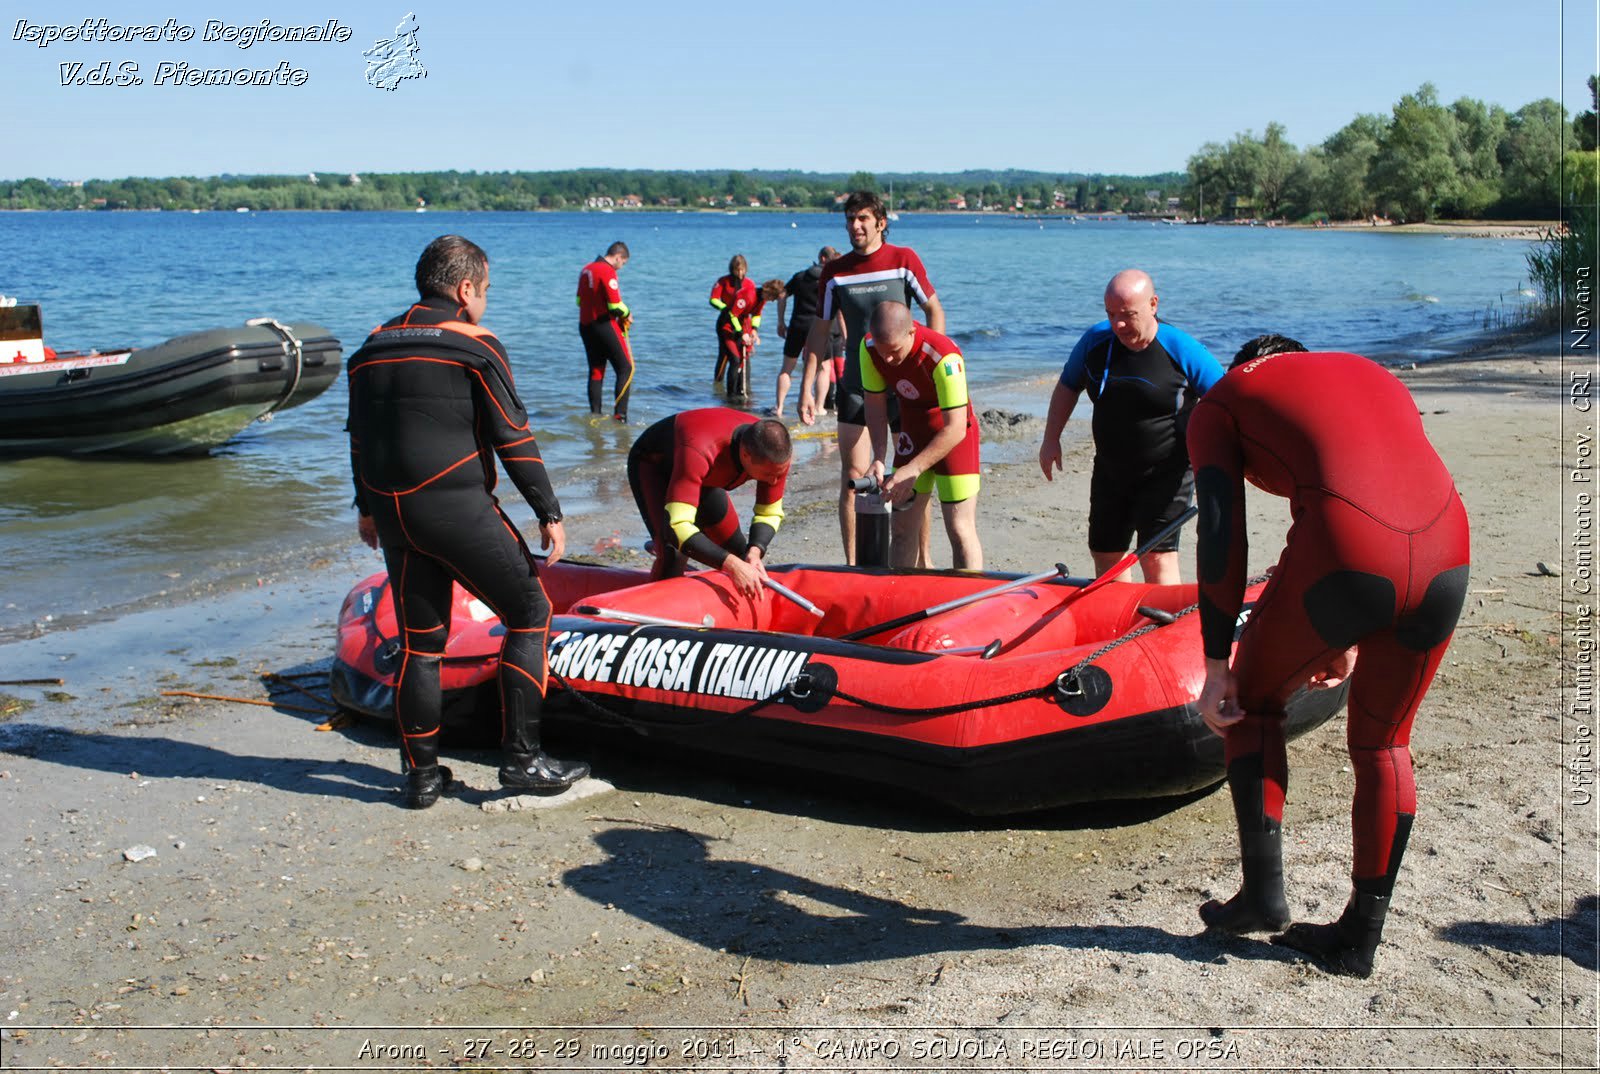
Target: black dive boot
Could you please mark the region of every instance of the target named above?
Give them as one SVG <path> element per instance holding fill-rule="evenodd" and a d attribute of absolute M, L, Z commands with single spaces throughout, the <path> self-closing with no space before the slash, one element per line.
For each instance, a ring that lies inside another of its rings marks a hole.
<path fill-rule="evenodd" d="M 1413 815 L 1400 813 L 1397 818 L 1386 875 L 1373 878 L 1353 878 L 1352 894 L 1340 918 L 1332 924 L 1293 923 L 1282 935 L 1273 938 L 1273 942 L 1308 954 L 1331 973 L 1365 979 L 1371 974 L 1395 883 L 1414 819 Z"/>
<path fill-rule="evenodd" d="M 1352 894 L 1340 918 L 1332 924 L 1293 923 L 1281 935 L 1273 937 L 1273 943 L 1295 949 L 1309 955 L 1332 974 L 1364 978 L 1370 977 L 1390 901 L 1390 896 L 1364 893 L 1358 889 Z"/>
<path fill-rule="evenodd" d="M 413 809 L 424 809 L 433 806 L 454 777 L 450 769 L 437 763 L 436 736 L 411 744 L 409 756 L 406 747 L 402 747 L 401 755 L 402 769 L 407 778 L 406 807 Z"/>
<path fill-rule="evenodd" d="M 502 745 L 505 752 L 505 760 L 499 771 L 499 783 L 504 787 L 550 795 L 559 794 L 589 775 L 591 768 L 587 762 L 567 762 L 556 759 L 543 752 L 539 745 L 539 720 L 537 715 L 530 718 L 524 708 L 524 698 L 517 696 L 511 699 L 512 711 L 507 714 L 507 735 Z"/>
<path fill-rule="evenodd" d="M 1262 760 L 1260 754 L 1237 758 L 1228 768 L 1228 779 L 1240 837 L 1243 884 L 1238 893 L 1226 902 L 1211 899 L 1198 908 L 1206 928 L 1238 934 L 1280 930 L 1291 921 L 1284 893 L 1280 823 L 1267 817 L 1264 810 Z"/>
<path fill-rule="evenodd" d="M 558 794 L 590 775 L 590 765 L 585 762 L 567 762 L 556 759 L 541 751 L 531 754 L 508 754 L 499 772 L 500 784 L 505 787 L 532 791 L 538 794 Z"/>

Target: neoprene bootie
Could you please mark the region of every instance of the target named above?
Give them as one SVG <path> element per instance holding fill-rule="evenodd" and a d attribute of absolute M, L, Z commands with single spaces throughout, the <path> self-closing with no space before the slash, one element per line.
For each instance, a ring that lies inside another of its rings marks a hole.
<path fill-rule="evenodd" d="M 1228 770 L 1229 789 L 1233 800 L 1240 841 L 1243 883 L 1240 890 L 1226 902 L 1211 899 L 1199 907 L 1199 914 L 1207 928 L 1239 934 L 1283 929 L 1291 921 L 1285 898 L 1282 861 L 1281 823 L 1266 816 L 1263 801 L 1263 775 L 1260 755 L 1236 758 Z"/>
<path fill-rule="evenodd" d="M 453 779 L 450 769 L 441 765 L 433 764 L 427 766 L 410 768 L 406 773 L 407 779 L 407 789 L 406 806 L 412 809 L 423 809 L 433 806 Z"/>
<path fill-rule="evenodd" d="M 414 809 L 428 808 L 436 802 L 453 778 L 450 769 L 438 764 L 438 735 L 404 739 L 400 752 L 401 769 L 407 780 L 406 807 Z"/>
<path fill-rule="evenodd" d="M 1371 975 L 1391 897 L 1354 891 L 1339 919 L 1330 924 L 1293 923 L 1281 935 L 1273 937 L 1273 942 L 1308 954 L 1331 973 L 1365 979 Z"/>
<path fill-rule="evenodd" d="M 567 762 L 556 759 L 540 750 L 531 754 L 512 753 L 507 755 L 506 762 L 499 770 L 499 779 L 502 786 L 545 794 L 557 794 L 567 789 L 590 774 L 590 765 L 585 762 Z"/>

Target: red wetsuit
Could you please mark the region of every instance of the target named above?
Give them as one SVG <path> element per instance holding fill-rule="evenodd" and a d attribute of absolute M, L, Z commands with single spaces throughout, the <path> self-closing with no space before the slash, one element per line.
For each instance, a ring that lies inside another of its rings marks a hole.
<path fill-rule="evenodd" d="M 895 437 L 894 463 L 897 468 L 906 464 L 945 427 L 947 410 L 964 407 L 966 414 L 966 437 L 928 471 L 927 485 L 933 485 L 934 475 L 947 477 L 976 476 L 979 471 L 980 441 L 978 421 L 967 393 L 964 361 L 958 346 L 946 336 L 915 323 L 912 353 L 899 363 L 889 364 L 878 353 L 870 336 L 861 343 L 859 375 L 865 392 L 886 392 L 899 399 L 900 433 Z"/>
<path fill-rule="evenodd" d="M 375 331 L 348 362 L 351 457 L 358 508 L 374 519 L 387 565 L 404 646 L 396 691 L 395 712 L 408 762 L 422 768 L 436 759 L 441 699 L 438 676 L 451 621 L 451 582 L 457 581 L 499 615 L 507 630 L 500 655 L 499 685 L 503 712 L 502 746 L 525 755 L 538 750 L 537 732 L 546 678 L 545 645 L 551 610 L 529 550 L 494 496 L 497 458 L 542 522 L 560 521 L 561 515 L 524 408 L 516 392 L 503 346 L 491 332 L 465 321 L 455 301 L 429 297 Z"/>
<path fill-rule="evenodd" d="M 1225 739 L 1231 781 L 1236 760 L 1259 766 L 1263 781 L 1263 810 L 1273 824 L 1281 821 L 1287 774 L 1282 709 L 1287 696 L 1351 645 L 1359 648 L 1350 687 L 1347 738 L 1355 779 L 1353 876 L 1359 889 L 1386 896 L 1392 887 L 1417 803 L 1408 742 L 1413 718 L 1445 652 L 1466 594 L 1469 557 L 1468 521 L 1449 473 L 1426 438 L 1414 400 L 1395 376 L 1364 357 L 1335 353 L 1284 353 L 1250 361 L 1230 371 L 1195 405 L 1186 434 L 1200 509 L 1198 556 L 1202 632 L 1207 657 L 1227 659 L 1247 577 L 1244 481 L 1290 500 L 1292 523 L 1280 560 L 1240 639 L 1232 666 L 1245 719 L 1231 727 Z"/>
<path fill-rule="evenodd" d="M 716 326 L 718 353 L 715 377 L 727 369 L 729 374 L 730 393 L 734 382 L 734 373 L 747 357 L 749 349 L 743 342 L 743 335 L 759 324 L 759 312 L 762 302 L 756 284 L 747 276 L 737 281 L 729 274 L 718 279 L 710 293 L 709 304 L 719 311 Z"/>
<path fill-rule="evenodd" d="M 615 370 L 614 417 L 626 421 L 634 365 L 628 338 L 623 326 L 629 315 L 628 307 L 622 300 L 616 271 L 603 257 L 585 266 L 580 275 L 577 287 L 577 302 L 580 312 L 579 325 L 589 370 L 588 395 L 591 413 L 602 414 L 601 399 L 607 364 Z"/>
<path fill-rule="evenodd" d="M 740 462 L 737 438 L 754 422 L 749 414 L 728 408 L 707 408 L 681 412 L 656 422 L 636 439 L 628 458 L 628 478 L 644 523 L 655 541 L 656 557 L 652 577 L 666 577 L 682 571 L 681 555 L 718 568 L 730 551 L 742 558 L 750 545 L 760 547 L 764 555 L 783 518 L 782 500 L 787 476 L 772 484 L 758 482 L 753 517 L 747 542 L 740 532 L 739 519 L 726 492 L 752 479 Z"/>

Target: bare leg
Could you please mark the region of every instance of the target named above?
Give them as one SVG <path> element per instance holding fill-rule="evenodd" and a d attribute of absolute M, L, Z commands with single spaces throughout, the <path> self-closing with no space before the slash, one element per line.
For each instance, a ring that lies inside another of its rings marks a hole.
<path fill-rule="evenodd" d="M 915 496 L 912 503 L 891 509 L 890 565 L 894 567 L 911 567 L 920 566 L 917 562 L 918 550 L 915 538 L 920 523 L 927 513 L 927 503 L 931 498 L 931 494 L 920 494 Z"/>
<path fill-rule="evenodd" d="M 1175 551 L 1146 553 L 1139 561 L 1144 581 L 1148 583 L 1165 585 L 1170 584 L 1175 585 L 1181 583 L 1180 555 Z"/>
<path fill-rule="evenodd" d="M 983 557 L 976 526 L 976 497 L 972 496 L 965 500 L 951 504 L 941 504 L 946 529 L 952 548 L 953 566 L 957 569 L 981 571 L 983 567 Z"/>
<path fill-rule="evenodd" d="M 871 444 L 865 426 L 839 423 L 837 429 L 842 475 L 839 505 L 840 529 L 846 565 L 855 565 L 855 542 L 856 532 L 854 506 L 854 493 L 849 486 L 850 482 L 865 475 L 871 464 Z"/>
<path fill-rule="evenodd" d="M 787 398 L 792 384 L 792 373 L 797 358 L 785 357 L 777 377 L 777 386 L 774 413 L 777 418 L 783 418 Z"/>
<path fill-rule="evenodd" d="M 1091 556 L 1093 561 L 1096 578 L 1114 567 L 1123 557 L 1124 553 L 1112 553 L 1096 552 L 1091 550 Z M 1114 581 L 1124 582 L 1132 580 L 1132 570 L 1131 565 L 1128 569 L 1117 575 Z"/>
<path fill-rule="evenodd" d="M 926 568 L 932 568 L 934 564 L 931 552 L 931 518 L 933 497 L 924 497 L 926 501 L 918 512 L 918 553 L 916 566 Z"/>

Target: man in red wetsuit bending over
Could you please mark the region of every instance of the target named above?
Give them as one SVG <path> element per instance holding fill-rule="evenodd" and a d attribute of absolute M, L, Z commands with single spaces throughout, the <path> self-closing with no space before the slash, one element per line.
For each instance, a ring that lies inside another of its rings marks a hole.
<path fill-rule="evenodd" d="M 1198 708 L 1209 727 L 1224 738 L 1228 777 L 1240 833 L 1243 887 L 1232 899 L 1199 908 L 1207 927 L 1238 933 L 1288 929 L 1274 941 L 1304 951 L 1334 973 L 1368 977 L 1417 805 L 1408 740 L 1414 716 L 1446 650 L 1464 601 L 1469 573 L 1468 520 L 1450 475 L 1428 441 L 1411 395 L 1392 374 L 1363 357 L 1338 353 L 1308 353 L 1292 340 L 1266 335 L 1244 346 L 1226 375 L 1197 403 L 1186 432 L 1200 510 L 1197 558 L 1206 677 Z M 1283 704 L 1302 684 L 1329 685 L 1349 674 L 1347 741 L 1354 775 L 1352 896 L 1336 923 L 1291 925 L 1283 889 L 1281 830 L 1287 775 Z M 1250 616 L 1230 668 L 1229 655 L 1247 574 L 1244 481 L 1289 500 L 1293 522 L 1272 579 Z"/>
<path fill-rule="evenodd" d="M 637 438 L 629 453 L 627 468 L 631 489 L 656 551 L 652 579 L 681 575 L 687 557 L 730 574 L 739 590 L 752 598 L 761 593 L 765 553 L 783 518 L 782 500 L 793 450 L 787 428 L 775 419 L 752 420 L 750 414 L 727 408 L 706 408 L 681 412 L 656 422 Z M 753 479 L 757 483 L 755 503 L 748 539 L 740 532 L 739 520 L 727 492 Z"/>

